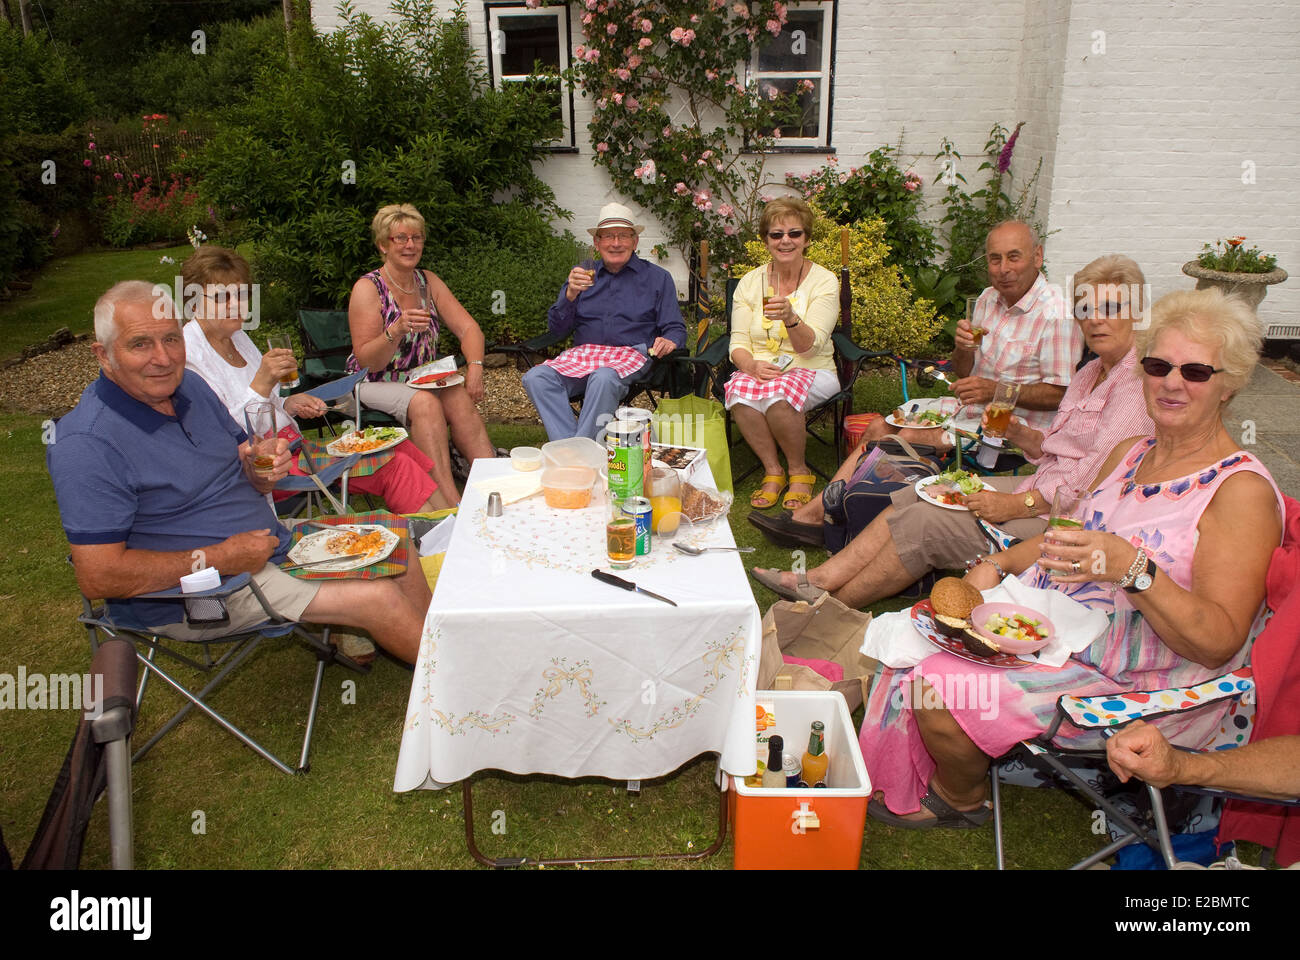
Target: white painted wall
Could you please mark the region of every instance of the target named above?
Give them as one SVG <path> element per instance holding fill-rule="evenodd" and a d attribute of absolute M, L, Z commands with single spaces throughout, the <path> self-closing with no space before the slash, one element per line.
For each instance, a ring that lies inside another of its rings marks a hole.
<path fill-rule="evenodd" d="M 1178 269 L 1209 240 L 1241 233 L 1278 257 L 1298 278 L 1272 288 L 1260 311 L 1264 321 L 1293 323 L 1300 310 L 1300 115 L 1300 78 L 1296 70 L 1300 24 L 1287 0 L 1144 0 L 994 0 L 957 4 L 947 0 L 839 0 L 837 12 L 832 141 L 842 170 L 859 164 L 874 147 L 903 140 L 904 154 L 923 177 L 931 214 L 941 193 L 932 159 L 945 135 L 967 159 L 961 168 L 973 190 L 983 182 L 980 151 L 992 124 L 1025 121 L 1012 172 L 1026 177 L 1043 156 L 1038 209 L 1052 232 L 1047 254 L 1056 280 L 1103 253 L 1126 252 L 1143 266 L 1156 294 L 1193 284 Z M 585 134 L 590 108 L 579 96 L 574 104 L 579 154 L 551 156 L 540 171 L 575 218 L 570 228 L 580 235 L 601 204 L 617 198 L 604 171 L 594 166 Z M 788 171 L 806 173 L 825 160 L 820 154 L 773 156 L 767 169 L 774 184 Z M 472 2 L 468 9 L 477 46 L 487 49 L 483 6 Z M 326 32 L 335 26 L 335 13 L 317 2 L 315 25 Z M 387 0 L 356 0 L 357 9 L 383 19 Z M 685 267 L 676 258 L 669 263 L 684 294 Z M 663 237 L 653 225 L 643 237 L 643 251 Z M 1244 161 L 1253 161 L 1256 183 L 1242 184 Z M 580 26 L 574 16 L 574 41 L 581 42 Z"/>

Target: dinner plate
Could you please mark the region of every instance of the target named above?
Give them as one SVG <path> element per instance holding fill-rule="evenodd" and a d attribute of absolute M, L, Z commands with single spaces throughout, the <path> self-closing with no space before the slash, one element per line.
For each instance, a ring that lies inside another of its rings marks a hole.
<path fill-rule="evenodd" d="M 921 636 L 940 649 L 959 658 L 976 664 L 1006 669 L 1021 668 L 1034 665 L 1034 661 L 1021 659 L 1012 655 L 1000 653 L 990 657 L 979 657 L 969 652 L 960 639 L 948 637 L 938 632 L 933 619 L 934 613 L 929 598 L 920 601 L 913 606 L 910 613 L 912 624 Z"/>
<path fill-rule="evenodd" d="M 944 402 L 950 398 L 931 398 L 927 399 L 909 401 L 901 407 L 905 412 L 918 413 L 934 410 L 944 414 L 944 419 L 939 422 L 925 426 L 907 423 L 901 420 L 896 419 L 893 412 L 885 417 L 885 423 L 898 428 L 925 429 L 946 429 L 953 421 L 952 413 L 944 408 Z"/>
<path fill-rule="evenodd" d="M 349 456 L 354 453 L 373 454 L 387 450 L 405 441 L 408 437 L 407 431 L 401 427 L 392 427 L 398 435 L 382 444 L 366 450 L 349 449 L 347 444 L 349 439 L 359 435 L 364 431 L 354 430 L 336 439 L 326 446 L 326 451 L 330 456 L 337 457 Z"/>
<path fill-rule="evenodd" d="M 378 531 L 382 535 L 383 543 L 379 548 L 362 557 L 330 563 L 324 563 L 312 568 L 314 572 L 337 572 L 354 570 L 374 564 L 388 557 L 400 542 L 400 538 L 384 525 L 358 524 L 332 525 L 331 530 L 323 530 L 303 536 L 287 555 L 292 563 L 306 563 L 326 559 L 335 555 L 346 555 L 353 551 L 347 548 L 331 550 L 328 546 L 330 539 L 338 536 L 339 531 L 349 531 L 363 535 Z"/>
<path fill-rule="evenodd" d="M 922 478 L 916 482 L 915 489 L 918 496 L 927 502 L 945 509 L 960 511 L 967 511 L 970 509 L 964 505 L 944 503 L 928 494 L 925 488 L 930 485 L 940 481 L 938 476 Z M 985 481 L 981 480 L 983 490 L 996 490 Z"/>
<path fill-rule="evenodd" d="M 415 389 L 438 390 L 461 384 L 465 382 L 464 375 L 457 373 L 437 382 L 423 384 L 414 382 L 414 379 L 407 380 L 407 385 Z"/>

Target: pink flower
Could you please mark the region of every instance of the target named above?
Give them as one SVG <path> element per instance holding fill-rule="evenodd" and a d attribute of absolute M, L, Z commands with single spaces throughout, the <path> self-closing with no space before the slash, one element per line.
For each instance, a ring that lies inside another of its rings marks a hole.
<path fill-rule="evenodd" d="M 92 166 L 92 161 L 88 158 L 83 161 L 83 166 L 88 168 Z"/>
<path fill-rule="evenodd" d="M 630 70 L 634 70 L 641 65 L 643 61 L 642 57 L 634 54 L 627 59 L 627 68 Z"/>
<path fill-rule="evenodd" d="M 653 23 L 648 19 L 641 19 L 639 26 L 642 33 L 650 33 L 653 28 Z"/>
<path fill-rule="evenodd" d="M 847 183 L 850 177 L 850 173 L 841 173 L 838 179 L 841 184 Z"/>
<path fill-rule="evenodd" d="M 526 0 L 526 5 L 528 8 L 535 9 L 540 6 L 541 0 Z"/>
<path fill-rule="evenodd" d="M 732 205 L 725 203 L 718 206 L 718 212 L 721 217 L 726 218 L 732 217 L 735 211 Z"/>
<path fill-rule="evenodd" d="M 594 13 L 588 12 L 583 14 L 581 21 L 584 25 L 590 25 L 594 17 Z"/>
<path fill-rule="evenodd" d="M 710 69 L 706 69 L 706 78 L 711 81 L 716 80 L 719 75 L 716 70 Z"/>
<path fill-rule="evenodd" d="M 774 10 L 778 18 L 783 24 L 787 19 L 787 6 L 779 1 L 774 4 Z"/>
<path fill-rule="evenodd" d="M 694 30 L 677 27 L 670 32 L 670 39 L 674 42 L 678 43 L 685 47 L 689 45 L 694 40 L 696 35 Z"/>
<path fill-rule="evenodd" d="M 615 74 L 621 81 L 628 81 L 631 77 L 631 71 L 625 68 L 620 68 L 615 70 Z"/>
<path fill-rule="evenodd" d="M 653 41 L 647 37 L 642 37 L 638 42 L 638 49 L 644 49 L 652 45 Z"/>
<path fill-rule="evenodd" d="M 576 47 L 574 56 L 579 60 L 584 59 L 586 49 L 585 45 L 580 44 Z"/>
<path fill-rule="evenodd" d="M 115 179 L 119 180 L 123 179 L 123 174 L 120 172 L 115 172 L 113 175 Z"/>
<path fill-rule="evenodd" d="M 625 106 L 629 113 L 636 113 L 639 109 L 639 101 L 633 96 L 629 95 L 626 99 Z"/>
<path fill-rule="evenodd" d="M 736 234 L 737 228 L 732 224 L 729 223 L 724 226 L 724 234 L 727 236 L 732 236 Z"/>
<path fill-rule="evenodd" d="M 909 192 L 913 192 L 920 186 L 917 182 L 909 179 L 904 182 L 904 189 Z"/>
<path fill-rule="evenodd" d="M 679 181 L 674 185 L 674 193 L 678 195 L 684 195 L 690 191 L 684 183 Z"/>
<path fill-rule="evenodd" d="M 720 172 L 724 170 L 725 164 L 720 160 L 716 161 L 714 165 L 716 170 Z"/>
<path fill-rule="evenodd" d="M 806 92 L 812 92 L 814 85 L 813 81 L 809 79 L 803 79 L 799 81 L 799 88 Z"/>
<path fill-rule="evenodd" d="M 780 95 L 780 91 L 775 85 L 769 84 L 764 84 L 764 92 L 769 100 L 775 100 Z"/>
<path fill-rule="evenodd" d="M 597 0 L 586 0 L 585 6 L 587 10 L 594 10 L 597 5 Z"/>
<path fill-rule="evenodd" d="M 617 25 L 614 23 L 609 23 L 606 27 L 606 34 L 612 36 L 617 32 Z"/>
<path fill-rule="evenodd" d="M 668 138 L 672 136 L 673 132 L 673 129 L 671 125 L 666 125 L 662 130 L 662 134 L 664 138 Z"/>
<path fill-rule="evenodd" d="M 690 23 L 698 25 L 700 21 L 699 15 L 695 14 L 690 17 Z"/>
<path fill-rule="evenodd" d="M 624 94 L 620 92 L 616 92 L 612 94 L 612 98 L 615 104 L 622 106 L 624 102 Z"/>
<path fill-rule="evenodd" d="M 714 151 L 708 149 L 701 154 L 701 158 L 706 160 L 710 158 L 714 155 Z"/>
<path fill-rule="evenodd" d="M 608 107 L 608 102 L 606 98 L 603 97 L 598 99 L 595 103 L 596 108 L 599 110 L 604 110 Z"/>
<path fill-rule="evenodd" d="M 596 146 L 596 150 L 600 153 L 605 153 L 608 151 L 609 147 L 608 143 L 601 141 Z"/>
<path fill-rule="evenodd" d="M 582 58 L 587 62 L 595 62 L 599 60 L 600 56 L 600 50 L 593 48 L 586 51 Z"/>
<path fill-rule="evenodd" d="M 742 3 L 734 3 L 732 9 L 734 13 L 739 16 L 746 16 L 750 13 L 748 7 Z"/>
<path fill-rule="evenodd" d="M 781 128 L 778 127 L 773 129 L 773 135 L 774 139 L 781 139 L 783 135 Z"/>
<path fill-rule="evenodd" d="M 92 151 L 96 149 L 96 143 L 92 142 L 88 144 L 88 149 Z"/>
<path fill-rule="evenodd" d="M 781 22 L 775 19 L 769 19 L 765 25 L 766 29 L 774 36 L 778 36 L 781 31 Z"/>

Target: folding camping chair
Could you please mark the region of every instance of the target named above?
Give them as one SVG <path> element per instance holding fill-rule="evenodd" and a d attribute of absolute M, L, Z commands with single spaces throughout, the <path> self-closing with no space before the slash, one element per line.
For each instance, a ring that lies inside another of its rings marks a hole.
<path fill-rule="evenodd" d="M 243 588 L 250 589 L 268 615 L 266 620 L 247 629 L 227 635 L 195 640 L 171 638 L 151 627 L 112 616 L 106 604 L 96 607 L 83 595 L 83 613 L 78 619 L 87 629 L 92 653 L 99 649 L 102 639 L 124 638 L 136 645 L 135 654 L 145 671 L 135 694 L 135 708 L 139 711 L 152 673 L 188 702 L 132 756 L 136 763 L 195 707 L 284 773 L 307 772 L 325 667 L 336 662 L 362 675 L 369 670 L 338 652 L 329 642 L 329 626 L 323 627 L 319 637 L 297 623 L 284 620 L 276 615 L 251 577 L 245 573 L 223 579 L 219 587 L 204 592 L 183 594 L 179 587 L 143 595 L 139 599 L 175 601 L 179 620 L 184 609 L 186 618 L 210 622 L 218 611 L 224 615 L 224 600 Z M 297 766 L 292 768 L 212 707 L 206 698 L 257 650 L 263 640 L 293 635 L 314 653 L 317 663 L 306 718 L 306 729 Z M 159 663 L 160 654 L 212 678 L 199 691 L 192 691 Z M 181 652 L 185 648 L 198 651 L 193 657 Z M 208 611 L 198 611 L 198 605 L 208 605 Z"/>

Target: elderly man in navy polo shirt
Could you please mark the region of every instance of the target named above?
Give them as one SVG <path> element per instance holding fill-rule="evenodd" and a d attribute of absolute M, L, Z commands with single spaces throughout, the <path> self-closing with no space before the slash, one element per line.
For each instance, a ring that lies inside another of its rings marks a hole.
<path fill-rule="evenodd" d="M 85 390 L 76 408 L 59 421 L 47 457 L 79 585 L 87 597 L 119 598 L 113 612 L 139 625 L 163 627 L 169 635 L 198 637 L 217 629 L 219 635 L 265 620 L 265 612 L 249 589 L 228 600 L 230 622 L 217 628 L 175 623 L 177 604 L 128 598 L 172 587 L 195 568 L 196 559 L 226 575 L 250 573 L 277 614 L 289 620 L 361 627 L 391 653 L 413 664 L 430 595 L 418 564 L 398 579 L 310 581 L 295 579 L 278 568 L 290 546 L 290 532 L 279 523 L 265 495 L 288 470 L 287 444 L 282 440 L 272 476 L 263 479 L 254 472 L 245 433 L 200 376 L 185 370 L 185 343 L 172 300 L 147 282 L 119 282 L 99 299 L 94 314 L 100 377 Z"/>
<path fill-rule="evenodd" d="M 650 358 L 663 356 L 685 345 L 686 334 L 670 273 L 637 257 L 635 251 L 644 226 L 634 223 L 630 209 L 619 203 L 603 206 L 597 226 L 588 230 L 601 257 L 593 272 L 580 266 L 573 268 L 554 305 L 547 311 L 550 332 L 573 333 L 574 346 L 557 357 L 531 369 L 523 376 L 523 385 L 538 411 L 551 441 L 580 435 L 599 440 L 604 426 L 626 395 L 631 384 L 649 374 Z M 570 401 L 583 394 L 581 414 L 575 418 Z"/>

